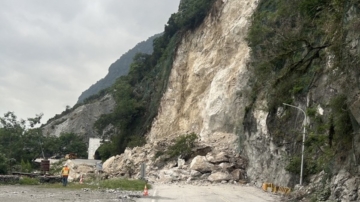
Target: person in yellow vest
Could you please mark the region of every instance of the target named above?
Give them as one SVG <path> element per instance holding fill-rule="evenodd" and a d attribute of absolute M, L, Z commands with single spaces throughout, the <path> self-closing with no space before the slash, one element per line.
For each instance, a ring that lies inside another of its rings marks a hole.
<path fill-rule="evenodd" d="M 70 174 L 70 170 L 67 165 L 68 164 L 65 164 L 61 171 L 62 180 L 63 186 L 67 186 L 68 178 L 69 172 Z"/>

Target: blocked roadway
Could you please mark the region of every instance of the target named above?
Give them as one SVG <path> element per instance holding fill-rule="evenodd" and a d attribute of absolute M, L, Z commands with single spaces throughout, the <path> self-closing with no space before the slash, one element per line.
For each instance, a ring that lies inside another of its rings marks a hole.
<path fill-rule="evenodd" d="M 138 199 L 135 201 L 142 202 L 161 202 L 165 201 L 178 202 L 237 202 L 241 201 L 248 202 L 277 202 L 281 201 L 281 195 L 276 195 L 269 192 L 265 192 L 260 188 L 253 187 L 245 185 L 215 184 L 205 186 L 187 185 L 163 184 L 157 184 L 152 187 L 149 191 L 149 196 Z"/>

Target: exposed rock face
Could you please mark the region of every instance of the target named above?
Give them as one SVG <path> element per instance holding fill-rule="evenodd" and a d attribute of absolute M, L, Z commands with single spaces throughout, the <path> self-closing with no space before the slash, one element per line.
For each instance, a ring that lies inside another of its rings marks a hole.
<path fill-rule="evenodd" d="M 161 105 L 157 119 L 154 123 L 149 136 L 149 141 L 160 140 L 162 137 L 180 135 L 191 131 L 199 134 L 204 141 L 209 142 L 220 137 L 234 136 L 237 128 L 241 122 L 236 122 L 243 114 L 242 112 L 247 101 L 246 94 L 242 96 L 239 90 L 245 89 L 248 77 L 246 69 L 246 63 L 249 52 L 245 39 L 248 25 L 248 20 L 256 6 L 256 1 L 243 1 L 218 1 L 217 6 L 212 13 L 198 29 L 184 37 L 179 47 L 170 77 L 167 90 L 162 99 Z M 232 143 L 232 149 L 237 149 L 236 141 Z"/>
<path fill-rule="evenodd" d="M 185 180 L 189 182 L 198 181 L 208 181 L 217 182 L 238 180 L 247 178 L 244 169 L 249 165 L 248 160 L 256 160 L 259 156 L 251 155 L 246 159 L 238 153 L 243 150 L 242 155 L 247 155 L 239 143 L 239 135 L 243 135 L 242 130 L 242 121 L 248 101 L 248 93 L 247 84 L 249 76 L 246 65 L 249 54 L 249 49 L 245 41 L 250 16 L 256 7 L 256 1 L 231 0 L 233 1 L 217 1 L 212 13 L 197 30 L 187 33 L 183 39 L 178 49 L 169 80 L 168 88 L 162 99 L 158 115 L 148 135 L 148 144 L 141 149 L 126 150 L 124 154 L 111 158 L 104 163 L 104 168 L 113 175 L 124 175 L 131 172 L 125 169 L 128 162 L 132 161 L 138 170 L 140 163 L 147 163 L 147 178 L 151 181 L 159 181 L 168 182 Z M 199 134 L 200 140 L 199 144 L 210 146 L 212 150 L 189 160 L 183 164 L 174 162 L 165 166 L 159 172 L 154 155 L 154 148 L 175 138 L 180 135 L 192 132 Z M 137 158 L 141 154 L 147 154 L 145 159 Z"/>
<path fill-rule="evenodd" d="M 115 101 L 111 95 L 106 95 L 95 102 L 80 106 L 73 111 L 59 119 L 56 119 L 47 124 L 43 129 L 43 134 L 48 135 L 53 135 L 58 136 L 62 133 L 66 133 L 69 132 L 74 133 L 88 137 L 92 137 L 96 136 L 93 126 L 95 122 L 102 114 L 106 114 L 111 113 L 115 106 Z"/>
<path fill-rule="evenodd" d="M 268 117 L 267 102 L 264 94 L 258 96 L 264 99 L 258 99 L 254 104 L 252 113 L 246 114 L 246 107 L 251 101 L 249 83 L 250 73 L 246 67 L 250 51 L 245 41 L 250 17 L 258 4 L 256 0 L 219 0 L 210 14 L 199 28 L 186 34 L 177 50 L 168 84 L 168 88 L 161 101 L 159 112 L 148 135 L 148 144 L 141 148 L 127 149 L 124 154 L 111 158 L 103 164 L 110 176 L 132 176 L 139 177 L 140 164 L 146 163 L 146 178 L 150 181 L 170 182 L 185 181 L 189 183 L 236 181 L 249 181 L 260 188 L 263 182 L 269 182 L 282 186 L 291 186 L 295 177 L 285 170 L 288 152 L 285 147 L 274 145 L 270 132 Z M 199 144 L 209 146 L 211 150 L 186 161 L 182 159 L 163 165 L 159 164 L 155 158 L 154 148 L 167 143 L 178 136 L 194 132 L 200 136 Z M 320 195 L 326 198 L 349 200 L 358 200 L 359 179 L 339 173 L 330 179 L 329 193 L 325 192 Z M 317 81 L 316 86 L 311 93 L 313 101 L 322 100 L 327 104 L 326 100 L 335 93 L 333 87 L 328 85 L 328 78 L 325 74 Z M 318 105 L 317 110 L 321 115 L 325 114 L 323 105 Z M 355 100 L 351 110 L 357 115 L 357 104 Z M 317 182 L 321 184 L 326 179 L 320 175 Z M 322 188 L 315 182 L 312 186 Z"/>
<path fill-rule="evenodd" d="M 181 135 L 190 132 L 199 134 L 203 143 L 210 145 L 217 151 L 223 151 L 240 152 L 249 159 L 248 175 L 259 187 L 262 182 L 270 180 L 287 184 L 289 177 L 282 166 L 277 166 L 281 161 L 281 148 L 276 148 L 272 144 L 267 132 L 266 120 L 267 112 L 260 110 L 264 107 L 259 102 L 254 119 L 258 120 L 256 127 L 256 133 L 251 136 L 245 134 L 243 130 L 243 119 L 246 107 L 249 102 L 249 94 L 248 83 L 249 73 L 246 67 L 250 51 L 245 40 L 250 17 L 257 6 L 257 1 L 231 0 L 227 1 L 217 1 L 215 8 L 198 29 L 184 37 L 179 47 L 170 77 L 167 90 L 162 99 L 161 105 L 157 119 L 154 123 L 148 138 L 151 143 L 166 137 Z M 276 151 L 280 151 L 274 156 L 274 160 L 267 160 Z M 216 161 L 223 162 L 222 157 L 218 157 Z"/>
<path fill-rule="evenodd" d="M 286 164 L 285 158 L 287 153 L 285 148 L 276 146 L 272 141 L 272 139 L 269 134 L 266 122 L 268 114 L 268 112 L 264 110 L 266 106 L 264 102 L 257 102 L 254 112 L 254 119 L 256 124 L 254 132 L 245 132 L 246 136 L 244 139 L 244 149 L 247 154 L 249 158 L 249 166 L 247 169 L 247 174 L 251 179 L 251 181 L 260 187 L 263 182 L 270 182 L 284 186 L 286 186 L 290 183 L 291 177 L 290 173 L 285 170 Z"/>
<path fill-rule="evenodd" d="M 257 0 L 218 0 L 210 14 L 199 28 L 188 32 L 182 39 L 177 51 L 167 89 L 161 101 L 159 112 L 147 137 L 149 142 L 144 146 L 131 149 L 126 149 L 124 153 L 113 157 L 104 162 L 103 168 L 109 177 L 128 177 L 139 178 L 141 164 L 146 164 L 146 178 L 150 181 L 172 182 L 185 181 L 189 183 L 197 182 L 249 181 L 260 188 L 263 182 L 268 182 L 283 186 L 291 186 L 298 176 L 292 175 L 285 170 L 288 152 L 285 147 L 275 144 L 271 135 L 271 131 L 276 129 L 270 124 L 265 92 L 261 92 L 257 100 L 253 105 L 251 113 L 247 113 L 247 107 L 251 99 L 249 85 L 250 73 L 246 67 L 250 51 L 245 40 L 250 17 L 257 6 Z M 327 187 L 319 196 L 319 200 L 335 200 L 350 201 L 359 199 L 359 178 L 353 174 L 359 172 L 359 163 L 355 161 L 354 170 L 352 175 L 343 169 L 328 179 L 324 172 L 312 177 L 310 186 L 298 190 L 305 193 L 323 188 L 325 181 Z M 156 148 L 166 148 L 170 141 L 181 135 L 194 133 L 199 135 L 199 148 L 212 148 L 188 159 L 177 159 L 162 165 L 156 157 Z M 321 75 L 315 83 L 303 105 L 309 102 L 322 103 L 317 105 L 316 109 L 320 115 L 327 114 L 325 106 L 329 104 L 330 98 L 342 89 L 338 84 L 331 85 L 327 75 Z M 360 122 L 359 113 L 359 99 L 354 99 L 350 108 L 356 121 Z M 360 150 L 354 148 L 354 155 L 357 160 Z M 283 109 L 279 109 L 278 113 L 271 116 L 280 117 Z M 358 134 L 354 139 L 359 140 Z"/>

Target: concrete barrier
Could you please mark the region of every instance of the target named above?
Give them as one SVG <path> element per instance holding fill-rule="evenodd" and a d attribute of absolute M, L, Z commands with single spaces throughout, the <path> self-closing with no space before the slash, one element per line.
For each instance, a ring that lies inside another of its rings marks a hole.
<path fill-rule="evenodd" d="M 31 176 L 28 174 L 24 174 L 20 175 L 0 175 L 0 184 L 19 184 L 22 175 L 23 176 L 29 177 L 37 179 L 40 183 L 60 183 L 62 182 L 62 178 L 59 176 Z"/>
<path fill-rule="evenodd" d="M 272 183 L 270 183 L 264 182 L 262 186 L 262 188 L 264 191 L 268 191 L 268 188 L 272 189 L 271 190 L 271 192 L 276 193 L 280 192 L 284 194 L 289 194 L 291 192 L 291 188 L 287 187 L 284 187 L 276 185 Z"/>

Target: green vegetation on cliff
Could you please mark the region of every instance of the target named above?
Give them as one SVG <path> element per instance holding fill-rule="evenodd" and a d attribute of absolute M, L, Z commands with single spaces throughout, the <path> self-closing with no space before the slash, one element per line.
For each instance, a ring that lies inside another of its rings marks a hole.
<path fill-rule="evenodd" d="M 166 89 L 169 76 L 177 47 L 183 33 L 187 31 L 195 29 L 201 23 L 212 6 L 214 0 L 182 0 L 179 6 L 179 12 L 172 14 L 165 28 L 163 35 L 155 39 L 153 45 L 154 49 L 152 55 L 144 54 L 138 54 L 135 56 L 128 75 L 120 77 L 109 90 L 114 96 L 117 104 L 113 113 L 102 116 L 94 125 L 99 134 L 110 125 L 114 126 L 109 133 L 114 134 L 110 137 L 104 136 L 104 138 L 110 138 L 111 141 L 103 144 L 98 150 L 101 159 L 105 159 L 112 155 L 122 153 L 126 147 L 130 147 L 139 146 L 145 143 L 144 136 L 151 126 L 153 120 L 157 114 L 161 98 Z"/>
<path fill-rule="evenodd" d="M 111 86 L 120 76 L 127 75 L 134 56 L 138 53 L 152 54 L 153 49 L 152 45 L 153 40 L 162 34 L 157 34 L 139 43 L 131 49 L 125 53 L 116 61 L 109 67 L 108 74 L 103 78 L 98 81 L 92 85 L 79 96 L 77 103 L 81 103 L 85 100 L 85 103 L 98 95 L 102 95 L 101 91 Z"/>
<path fill-rule="evenodd" d="M 267 121 L 270 133 L 277 145 L 287 147 L 291 155 L 291 160 L 287 168 L 294 173 L 299 173 L 300 163 L 299 159 L 302 137 L 300 128 L 290 130 L 295 122 L 301 128 L 303 118 L 297 118 L 298 110 L 286 107 L 281 103 L 306 106 L 307 115 L 311 123 L 307 128 L 305 176 L 323 170 L 327 170 L 336 160 L 339 165 L 346 160 L 346 155 L 351 149 L 354 127 L 351 123 L 349 104 L 352 94 L 352 90 L 359 86 L 358 80 L 360 73 L 358 69 L 360 62 L 358 53 L 354 54 L 351 49 L 352 37 L 358 40 L 356 34 L 359 30 L 360 21 L 357 15 L 360 1 L 354 0 L 304 0 L 300 1 L 294 0 L 287 1 L 275 0 L 271 1 L 261 0 L 257 9 L 253 16 L 248 38 L 248 43 L 251 48 L 251 61 L 249 65 L 253 72 L 253 102 L 257 99 L 267 99 L 269 115 Z M 326 95 L 326 97 L 312 100 L 311 90 L 316 88 L 315 84 L 324 74 L 329 77 L 327 85 L 335 85 L 341 92 Z M 325 108 L 325 115 L 317 114 L 316 106 L 320 104 Z M 247 113 L 251 113 L 252 106 L 248 106 Z M 308 100 L 310 95 L 310 104 Z"/>

